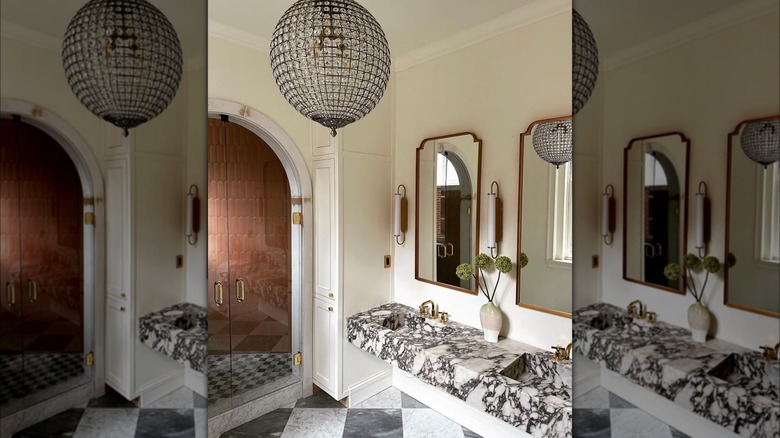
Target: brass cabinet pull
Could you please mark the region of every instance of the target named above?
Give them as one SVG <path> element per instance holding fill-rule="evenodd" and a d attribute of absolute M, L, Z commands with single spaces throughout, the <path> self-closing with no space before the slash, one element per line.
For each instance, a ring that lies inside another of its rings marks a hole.
<path fill-rule="evenodd" d="M 329 292 L 328 295 L 329 298 L 334 298 L 334 294 L 331 292 Z"/>
<path fill-rule="evenodd" d="M 120 311 L 125 312 L 126 308 L 125 310 L 125 307 L 120 307 Z"/>
<path fill-rule="evenodd" d="M 120 292 L 120 297 L 122 298 L 126 298 L 126 293 L 122 292 L 121 294 Z"/>
<path fill-rule="evenodd" d="M 14 283 L 10 281 L 6 283 L 7 301 L 9 307 L 15 305 L 15 292 Z"/>
<path fill-rule="evenodd" d="M 236 297 L 238 302 L 240 303 L 244 301 L 245 299 L 245 284 L 243 279 L 239 278 L 240 279 L 236 279 Z"/>
<path fill-rule="evenodd" d="M 328 307 L 329 312 L 333 312 L 333 307 L 331 306 Z"/>
<path fill-rule="evenodd" d="M 217 306 L 221 306 L 223 303 L 223 289 L 222 282 L 218 281 L 214 283 L 215 302 Z"/>
<path fill-rule="evenodd" d="M 32 279 L 28 279 L 27 283 L 28 293 L 28 298 L 31 303 L 33 303 L 38 300 L 37 299 L 37 283 Z"/>

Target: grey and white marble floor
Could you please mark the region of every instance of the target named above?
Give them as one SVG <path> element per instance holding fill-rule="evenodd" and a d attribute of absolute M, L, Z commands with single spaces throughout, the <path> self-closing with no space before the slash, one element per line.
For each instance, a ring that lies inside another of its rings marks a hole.
<path fill-rule="evenodd" d="M 91 400 L 85 408 L 72 408 L 14 434 L 13 438 L 70 437 L 79 438 L 197 438 L 206 437 L 206 412 L 207 402 L 205 398 L 186 388 L 180 388 L 142 409 L 113 392 L 102 397 Z"/>
<path fill-rule="evenodd" d="M 395 388 L 391 387 L 349 409 L 323 392 L 299 400 L 293 409 L 278 409 L 222 434 L 221 438 L 255 438 L 270 437 L 293 438 L 335 437 L 352 438 L 389 437 L 406 438 L 480 438 L 477 434 L 458 424 Z"/>
<path fill-rule="evenodd" d="M 598 387 L 575 398 L 573 402 L 573 436 L 577 438 L 689 438 L 688 436 L 647 413 L 602 387 Z"/>

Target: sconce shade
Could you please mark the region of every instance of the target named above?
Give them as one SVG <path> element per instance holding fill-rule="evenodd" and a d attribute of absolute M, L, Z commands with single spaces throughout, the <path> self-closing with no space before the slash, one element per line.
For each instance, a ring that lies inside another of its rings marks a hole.
<path fill-rule="evenodd" d="M 710 238 L 710 205 L 706 190 L 707 188 L 706 184 L 702 180 L 699 184 L 699 190 L 695 195 L 695 237 L 694 246 L 697 250 L 702 258 L 706 252 L 706 244 Z"/>
<path fill-rule="evenodd" d="M 487 193 L 487 210 L 488 232 L 487 248 L 496 248 L 496 206 L 497 193 Z"/>
<path fill-rule="evenodd" d="M 336 136 L 336 130 L 360 119 L 369 113 L 378 103 L 386 89 L 390 73 L 390 52 L 385 35 L 380 25 L 366 9 L 353 0 L 297 0 L 283 15 L 275 28 L 270 46 L 271 68 L 277 84 L 286 100 L 299 112 L 310 119 L 331 129 L 331 135 Z"/>
<path fill-rule="evenodd" d="M 406 188 L 403 184 L 399 185 L 395 194 L 394 193 L 393 228 L 393 234 L 398 245 L 403 245 L 405 241 L 405 235 L 407 228 L 407 201 L 405 196 L 406 192 Z M 401 191 L 403 188 L 403 194 Z M 402 237 L 403 235 L 403 239 L 399 239 Z"/>
<path fill-rule="evenodd" d="M 99 117 L 121 128 L 126 136 L 129 129 L 153 119 L 165 109 L 176 95 L 182 75 L 182 54 L 179 40 L 175 30 L 169 21 L 158 9 L 145 0 L 91 0 L 75 13 L 67 28 L 62 46 L 62 60 L 66 79 L 75 95 L 87 109 Z"/>
<path fill-rule="evenodd" d="M 576 114 L 585 104 L 591 96 L 597 80 L 599 68 L 598 50 L 592 33 L 588 25 L 577 11 L 572 8 L 572 56 L 572 115 Z"/>
<path fill-rule="evenodd" d="M 189 243 L 193 245 L 197 242 L 197 236 L 200 230 L 200 225 L 199 221 L 200 215 L 200 201 L 198 197 L 198 191 L 197 186 L 191 185 L 185 199 L 186 216 L 185 217 L 185 234 Z"/>
<path fill-rule="evenodd" d="M 613 239 L 613 235 L 616 223 L 616 206 L 614 196 L 614 187 L 610 184 L 606 186 L 606 187 L 602 195 L 601 230 L 601 234 L 606 244 L 611 246 Z"/>
<path fill-rule="evenodd" d="M 548 122 L 540 124 L 535 127 L 532 138 L 533 147 L 538 156 L 545 161 L 554 165 L 557 167 L 572 160 L 572 121 L 569 119 Z"/>
<path fill-rule="evenodd" d="M 750 123 L 745 126 L 741 132 L 740 137 L 740 143 L 743 150 L 747 157 L 765 167 L 779 160 L 780 160 L 780 120 L 770 120 Z"/>
<path fill-rule="evenodd" d="M 393 235 L 397 237 L 401 235 L 401 213 L 402 195 L 399 193 L 394 194 L 394 208 Z"/>

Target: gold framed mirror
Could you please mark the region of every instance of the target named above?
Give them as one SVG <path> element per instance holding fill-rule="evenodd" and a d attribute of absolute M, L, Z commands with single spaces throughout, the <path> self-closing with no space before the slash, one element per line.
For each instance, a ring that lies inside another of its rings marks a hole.
<path fill-rule="evenodd" d="M 477 294 L 476 279 L 462 280 L 456 276 L 456 267 L 462 263 L 473 263 L 479 248 L 479 221 L 481 157 L 482 140 L 470 131 L 424 139 L 416 152 L 415 241 L 415 278 L 420 281 L 471 294 Z"/>
<path fill-rule="evenodd" d="M 751 125 L 760 129 L 780 130 L 780 115 L 741 121 L 728 136 L 726 219 L 725 261 L 730 257 L 737 262 L 731 268 L 724 262 L 724 305 L 780 319 L 780 224 L 780 160 L 765 166 L 749 159 L 742 148 L 742 132 Z M 780 149 L 780 144 L 774 145 Z"/>
<path fill-rule="evenodd" d="M 690 140 L 679 131 L 631 139 L 624 151 L 623 230 L 623 276 L 624 280 L 683 295 L 686 291 L 683 277 L 676 280 L 668 280 L 663 273 L 665 266 L 671 263 L 682 263 L 687 250 L 687 208 Z"/>
<path fill-rule="evenodd" d="M 571 115 L 533 121 L 520 136 L 518 202 L 516 303 L 519 306 L 564 317 L 572 318 L 572 161 L 565 163 L 557 167 L 543 160 L 538 156 L 533 147 L 533 135 L 536 128 L 542 125 L 556 124 L 561 129 L 572 129 Z M 525 268 L 520 267 L 522 253 L 528 257 L 528 263 Z"/>

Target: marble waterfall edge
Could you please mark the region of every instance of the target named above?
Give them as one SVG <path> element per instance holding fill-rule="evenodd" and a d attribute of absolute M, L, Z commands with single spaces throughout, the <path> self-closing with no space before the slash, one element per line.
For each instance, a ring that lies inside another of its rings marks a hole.
<path fill-rule="evenodd" d="M 500 339 L 498 343 L 485 342 L 482 330 L 454 322 L 444 324 L 421 318 L 417 310 L 399 303 L 388 303 L 351 316 L 347 319 L 347 336 L 349 342 L 429 384 L 441 389 L 474 407 L 534 436 L 571 438 L 571 360 L 561 364 L 553 362 L 552 353 L 508 339 Z M 527 371 L 518 381 L 501 373 L 522 357 L 528 358 L 523 365 Z"/>

